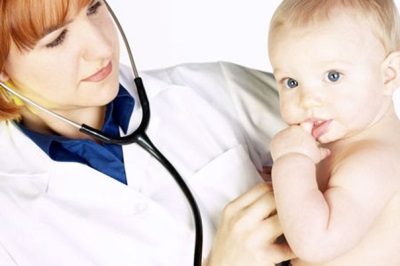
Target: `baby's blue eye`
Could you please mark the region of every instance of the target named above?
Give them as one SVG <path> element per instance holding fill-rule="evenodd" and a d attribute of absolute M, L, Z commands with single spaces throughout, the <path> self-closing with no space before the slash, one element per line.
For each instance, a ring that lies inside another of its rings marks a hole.
<path fill-rule="evenodd" d="M 329 73 L 328 71 L 328 76 L 327 76 L 329 81 L 334 82 L 336 82 L 341 78 L 341 74 L 339 72 L 335 71 L 330 71 Z"/>
<path fill-rule="evenodd" d="M 298 86 L 298 82 L 294 79 L 290 78 L 287 78 L 285 81 L 285 85 L 289 88 L 294 88 Z"/>

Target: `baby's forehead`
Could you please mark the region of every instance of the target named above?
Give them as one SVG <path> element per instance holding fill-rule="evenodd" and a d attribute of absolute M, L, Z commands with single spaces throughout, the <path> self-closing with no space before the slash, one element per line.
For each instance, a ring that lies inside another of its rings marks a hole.
<path fill-rule="evenodd" d="M 280 29 L 273 34 L 269 41 L 269 55 L 270 61 L 274 69 L 281 69 L 284 73 L 288 69 L 309 68 L 317 71 L 323 69 L 346 67 L 360 63 L 373 62 L 377 62 L 382 60 L 386 53 L 384 47 L 371 31 L 366 25 L 359 27 L 358 23 L 353 24 L 349 23 L 345 20 L 338 18 L 334 23 L 330 22 L 312 25 L 305 27 L 282 25 Z"/>
<path fill-rule="evenodd" d="M 305 23 L 300 24 L 298 23 L 294 23 L 289 20 L 279 24 L 270 30 L 269 35 L 270 40 L 269 45 L 273 46 L 277 45 L 281 42 L 284 41 L 295 44 L 299 42 L 309 42 L 309 46 L 319 42 L 337 42 L 338 45 L 347 41 L 359 43 L 361 41 L 369 42 L 373 39 L 378 40 L 377 36 L 376 36 L 368 23 L 365 23 L 365 19 L 360 19 L 350 13 L 344 12 L 336 12 L 335 16 L 325 18 L 320 21 L 311 20 Z"/>
<path fill-rule="evenodd" d="M 365 10 L 361 10 L 351 6 L 342 6 L 329 9 L 315 10 L 305 17 L 305 13 L 292 11 L 288 13 L 285 17 L 281 14 L 272 19 L 269 32 L 269 38 L 274 37 L 275 33 L 284 30 L 290 35 L 292 31 L 303 29 L 309 30 L 323 28 L 319 26 L 324 26 L 327 31 L 337 31 L 348 32 L 351 34 L 358 33 L 362 31 L 368 34 L 369 38 L 374 38 L 379 40 L 386 49 L 390 41 L 387 35 L 389 31 L 385 25 L 383 19 L 375 14 L 367 14 Z M 393 35 L 394 39 L 397 37 Z"/>

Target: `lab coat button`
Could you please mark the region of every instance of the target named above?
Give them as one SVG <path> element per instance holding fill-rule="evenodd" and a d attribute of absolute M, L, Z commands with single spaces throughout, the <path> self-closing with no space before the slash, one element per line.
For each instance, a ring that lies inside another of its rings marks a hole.
<path fill-rule="evenodd" d="M 143 202 L 138 202 L 140 203 L 135 204 L 133 212 L 134 215 L 139 216 L 143 216 L 147 210 L 148 206 L 148 204 Z"/>

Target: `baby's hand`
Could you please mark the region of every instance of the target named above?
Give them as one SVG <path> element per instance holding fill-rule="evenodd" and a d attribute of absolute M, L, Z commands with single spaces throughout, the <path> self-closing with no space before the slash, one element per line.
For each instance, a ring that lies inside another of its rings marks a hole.
<path fill-rule="evenodd" d="M 271 145 L 271 152 L 273 160 L 276 160 L 280 157 L 289 154 L 293 153 L 302 154 L 308 157 L 316 164 L 326 158 L 331 153 L 328 149 L 319 147 L 318 142 L 312 137 L 311 132 L 312 128 L 308 123 L 304 123 L 301 125 L 292 125 L 278 133 L 272 140 Z"/>

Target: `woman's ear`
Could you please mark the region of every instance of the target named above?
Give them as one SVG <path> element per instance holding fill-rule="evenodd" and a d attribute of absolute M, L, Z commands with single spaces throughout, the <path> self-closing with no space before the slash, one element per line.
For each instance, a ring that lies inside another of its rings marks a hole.
<path fill-rule="evenodd" d="M 9 76 L 4 72 L 6 71 L 1 71 L 0 74 L 0 80 L 1 82 L 5 82 L 9 80 Z"/>
<path fill-rule="evenodd" d="M 393 52 L 388 55 L 385 59 L 382 64 L 382 67 L 383 81 L 386 88 L 385 90 L 385 94 L 391 95 L 395 92 L 394 91 L 400 88 L 400 51 L 396 52 Z"/>

